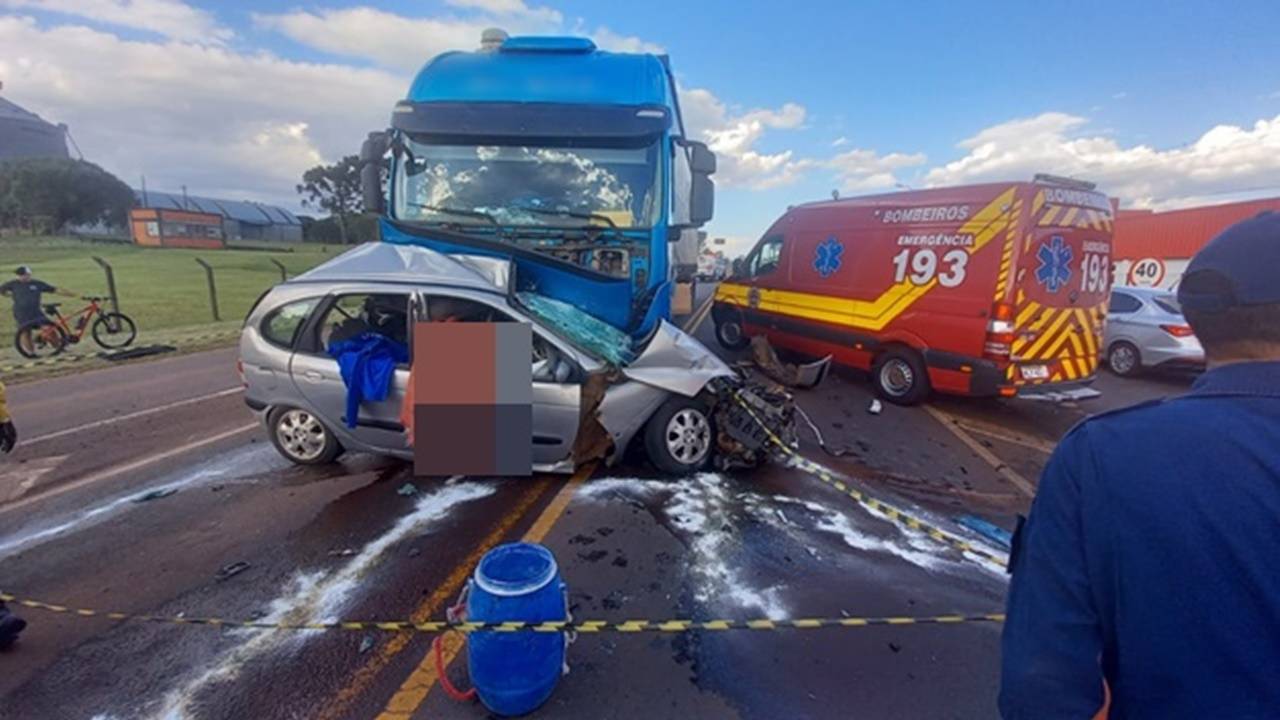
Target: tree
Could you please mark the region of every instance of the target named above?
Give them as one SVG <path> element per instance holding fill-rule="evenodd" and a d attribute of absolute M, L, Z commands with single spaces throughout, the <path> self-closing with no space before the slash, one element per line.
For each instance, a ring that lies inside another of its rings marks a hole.
<path fill-rule="evenodd" d="M 135 203 L 133 192 L 125 183 L 95 164 L 67 158 L 24 158 L 0 163 L 0 226 L 34 229 L 41 226 L 50 231 L 59 231 L 67 225 L 85 225 L 101 223 L 116 227 L 126 227 L 129 210 Z"/>
<path fill-rule="evenodd" d="M 297 192 L 303 196 L 302 206 L 325 210 L 337 220 L 341 240 L 344 244 L 348 242 L 348 218 L 363 211 L 361 192 L 360 164 L 358 155 L 350 155 L 331 165 L 319 165 L 308 170 L 303 174 L 302 183 L 296 186 Z"/>

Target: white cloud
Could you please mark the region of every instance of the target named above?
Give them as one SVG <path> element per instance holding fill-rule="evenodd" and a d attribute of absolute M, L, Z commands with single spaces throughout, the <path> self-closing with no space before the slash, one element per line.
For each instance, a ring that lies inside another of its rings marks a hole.
<path fill-rule="evenodd" d="M 482 31 L 495 25 L 495 18 L 487 16 L 466 18 L 446 17 L 408 17 L 369 7 L 313 10 L 297 10 L 283 14 L 253 14 L 253 20 L 258 27 L 274 30 L 301 44 L 337 55 L 370 60 L 385 67 L 414 72 L 436 54 L 452 50 L 472 50 L 478 47 Z M 507 17 L 502 26 L 512 32 L 541 32 L 556 26 L 559 16 L 550 21 L 540 15 L 526 15 Z"/>
<path fill-rule="evenodd" d="M 768 129 L 792 130 L 803 126 L 806 114 L 805 107 L 795 103 L 787 103 L 776 109 L 758 109 L 736 113 L 707 89 L 680 89 L 681 108 L 689 133 L 694 137 L 703 139 L 718 156 L 717 183 L 727 187 L 746 187 L 752 189 L 764 189 L 790 184 L 799 179 L 805 171 L 817 165 L 811 160 L 798 158 L 789 150 L 772 153 L 761 152 L 756 146 Z"/>
<path fill-rule="evenodd" d="M 637 37 L 618 33 L 602 25 L 589 32 L 580 18 L 572 29 L 566 28 L 562 14 L 553 9 L 530 6 L 519 0 L 450 0 L 449 5 L 470 12 L 464 16 L 412 17 L 365 6 L 338 9 L 296 10 L 281 14 L 254 13 L 252 17 L 258 27 L 278 32 L 301 44 L 341 56 L 370 60 L 385 67 L 410 71 L 417 70 L 431 57 L 450 50 L 471 50 L 478 47 L 481 34 L 487 28 L 498 27 L 513 35 L 530 34 L 572 34 L 589 36 L 603 49 L 621 52 L 663 53 L 662 47 Z"/>
<path fill-rule="evenodd" d="M 1101 189 L 1121 198 L 1124 203 L 1139 206 L 1170 206 L 1191 198 L 1217 195 L 1255 188 L 1280 186 L 1280 116 L 1258 120 L 1250 127 L 1219 125 L 1209 129 L 1191 144 L 1162 150 L 1141 144 L 1126 146 L 1103 134 L 1083 134 L 1086 118 L 1050 111 L 1032 118 L 1018 119 L 992 126 L 959 144 L 968 153 L 960 159 L 929 171 L 925 179 L 933 186 L 993 180 L 1027 179 L 1038 172 L 1077 177 L 1098 183 Z"/>
<path fill-rule="evenodd" d="M 1128 92 L 1124 91 L 1120 91 L 1112 94 L 1110 98 L 1117 100 L 1122 100 L 1128 98 Z"/>
<path fill-rule="evenodd" d="M 7 97 L 55 122 L 66 122 L 87 159 L 99 163 L 134 186 L 145 173 L 150 188 L 172 190 L 185 183 L 193 194 L 260 199 L 295 205 L 294 187 L 307 167 L 357 152 L 365 131 L 385 126 L 389 108 L 402 94 L 409 79 L 381 71 L 326 64 L 291 62 L 267 53 L 242 54 L 224 48 L 180 43 L 126 41 L 108 33 L 74 25 L 43 28 L 30 18 L 0 16 L 0 72 Z"/>
<path fill-rule="evenodd" d="M 560 12 L 551 8 L 539 7 L 531 7 L 521 0 L 446 0 L 446 4 L 460 8 L 482 11 L 496 17 L 515 17 L 534 18 L 551 23 L 559 23 L 563 19 Z"/>
<path fill-rule="evenodd" d="M 74 16 L 109 25 L 152 32 L 173 40 L 206 44 L 222 44 L 234 37 L 232 31 L 218 23 L 211 13 L 176 0 L 0 0 L 0 7 L 12 9 L 29 9 Z"/>
<path fill-rule="evenodd" d="M 591 32 L 578 31 L 574 34 L 582 34 L 590 36 L 599 48 L 613 52 L 662 54 L 666 50 L 660 45 L 646 41 L 638 37 L 619 34 L 604 26 L 600 26 Z"/>
<path fill-rule="evenodd" d="M 835 155 L 826 164 L 834 170 L 840 182 L 842 191 L 859 192 L 892 188 L 899 183 L 894 173 L 900 169 L 924 164 L 926 157 L 921 153 L 900 153 L 896 152 L 882 155 L 873 150 L 861 149 L 854 149 Z"/>
<path fill-rule="evenodd" d="M 849 142 L 846 136 L 841 136 L 832 141 L 831 146 L 834 148 L 844 146 Z"/>

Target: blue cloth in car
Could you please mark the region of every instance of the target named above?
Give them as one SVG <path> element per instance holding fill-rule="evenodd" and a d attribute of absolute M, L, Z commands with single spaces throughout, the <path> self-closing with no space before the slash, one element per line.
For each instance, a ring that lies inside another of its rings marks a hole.
<path fill-rule="evenodd" d="M 329 354 L 337 360 L 343 381 L 347 389 L 345 421 L 348 428 L 356 428 L 360 403 L 367 401 L 384 401 L 391 390 L 396 364 L 409 362 L 408 346 L 377 333 L 367 332 L 350 339 L 331 342 L 327 349 Z"/>

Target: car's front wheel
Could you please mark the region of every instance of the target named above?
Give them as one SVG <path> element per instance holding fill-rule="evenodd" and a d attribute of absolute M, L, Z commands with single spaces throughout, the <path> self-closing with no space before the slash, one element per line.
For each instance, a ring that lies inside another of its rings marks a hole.
<path fill-rule="evenodd" d="M 649 420 L 645 430 L 645 444 L 647 453 L 654 466 L 666 473 L 677 475 L 687 475 L 705 468 L 711 459 L 715 441 L 714 422 L 706 405 L 694 399 L 676 396 L 665 401 Z"/>
<path fill-rule="evenodd" d="M 303 409 L 291 407 L 280 407 L 271 412 L 268 421 L 271 440 L 278 451 L 287 459 L 296 464 L 305 465 L 317 465 L 330 463 L 344 450 L 331 431 L 312 413 Z"/>

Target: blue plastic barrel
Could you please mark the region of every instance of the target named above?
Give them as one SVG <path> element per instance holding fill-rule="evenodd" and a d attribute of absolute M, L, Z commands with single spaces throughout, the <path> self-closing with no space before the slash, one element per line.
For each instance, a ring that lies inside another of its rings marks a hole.
<path fill-rule="evenodd" d="M 506 632 L 481 631 L 468 634 L 468 647 L 470 676 L 481 701 L 491 712 L 505 716 L 519 716 L 534 711 L 549 698 L 560 678 L 565 656 L 565 638 L 564 633 Z M 555 559 L 549 550 L 539 544 L 513 543 L 494 548 L 482 558 L 475 571 L 467 603 L 467 620 L 487 623 L 513 621 L 534 623 L 567 620 L 566 596 Z"/>

